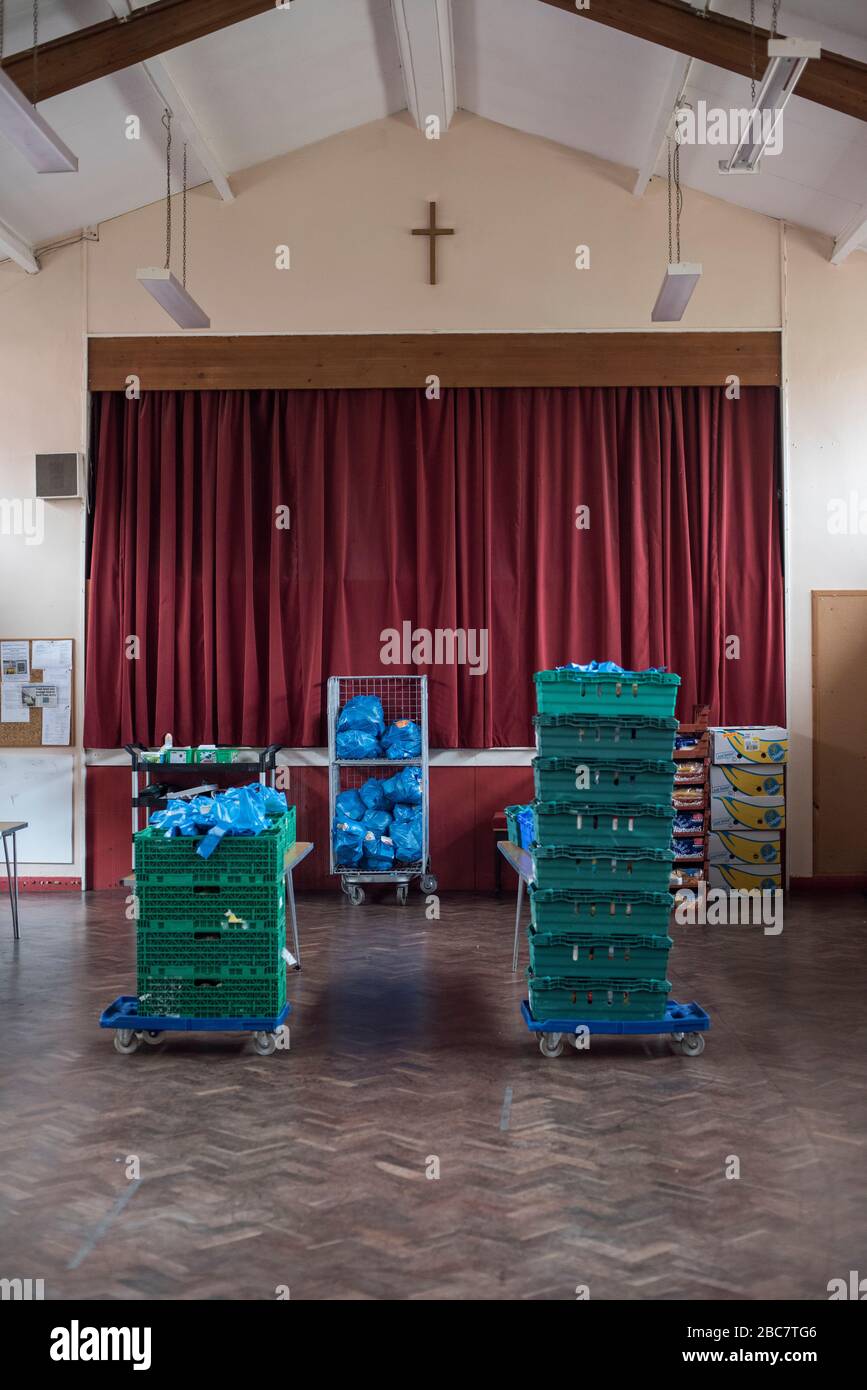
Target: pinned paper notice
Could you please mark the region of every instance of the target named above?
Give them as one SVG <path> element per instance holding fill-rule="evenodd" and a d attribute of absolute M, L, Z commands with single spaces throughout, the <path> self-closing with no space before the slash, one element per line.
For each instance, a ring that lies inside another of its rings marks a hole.
<path fill-rule="evenodd" d="M 4 680 L 2 684 L 2 701 L 0 701 L 0 722 L 7 723 L 29 723 L 30 717 L 30 710 L 24 704 L 22 700 L 23 683 L 19 682 Z"/>
<path fill-rule="evenodd" d="M 44 684 L 35 688 L 43 690 L 53 688 L 57 697 L 55 703 L 42 707 L 42 746 L 66 746 L 70 740 L 71 716 L 71 672 L 69 668 L 48 668 L 43 668 Z M 55 643 L 56 647 L 64 643 Z"/>
<path fill-rule="evenodd" d="M 33 654 L 32 663 L 34 668 L 43 672 L 44 679 L 46 667 L 69 670 L 72 666 L 72 639 L 49 640 L 43 639 L 36 639 L 32 643 Z"/>

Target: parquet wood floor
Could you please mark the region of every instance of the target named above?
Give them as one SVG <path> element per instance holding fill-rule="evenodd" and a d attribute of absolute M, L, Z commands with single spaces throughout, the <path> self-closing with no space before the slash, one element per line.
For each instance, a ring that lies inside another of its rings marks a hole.
<path fill-rule="evenodd" d="M 120 1057 L 96 1022 L 100 1009 L 119 993 L 134 992 L 134 928 L 124 918 L 122 893 L 23 896 L 17 946 L 5 913 L 0 920 L 0 1209 L 0 1276 L 45 1278 L 47 1298 L 272 1298 L 285 1285 L 294 1299 L 572 1299 L 584 1283 L 593 1299 L 825 1299 L 827 1280 L 867 1266 L 867 1205 L 862 1194 L 867 1155 L 867 901 L 861 895 L 791 899 L 779 938 L 745 927 L 676 927 L 670 973 L 678 999 L 698 999 L 714 1016 L 706 1052 L 695 1060 L 675 1055 L 662 1039 L 594 1039 L 591 1052 L 544 1060 L 517 1013 L 524 986 L 510 972 L 513 899 L 444 894 L 441 921 L 427 922 L 419 893 L 401 910 L 390 896 L 355 909 L 336 893 L 299 900 L 305 972 L 290 976 L 292 1050 L 261 1059 L 238 1037 L 177 1036 L 164 1047 Z M 740 1160 L 740 1178 L 725 1177 L 732 1155 Z"/>

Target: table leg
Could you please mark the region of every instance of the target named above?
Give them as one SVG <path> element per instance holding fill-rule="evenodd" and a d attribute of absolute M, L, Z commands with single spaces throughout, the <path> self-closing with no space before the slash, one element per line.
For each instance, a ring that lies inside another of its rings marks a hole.
<path fill-rule="evenodd" d="M 301 954 L 297 923 L 297 919 L 292 870 L 290 869 L 286 875 L 287 893 L 289 901 L 295 956 L 297 964 L 296 968 L 301 971 Z"/>
<path fill-rule="evenodd" d="M 517 970 L 518 966 L 519 948 L 519 937 L 524 890 L 524 878 L 519 874 L 518 879 L 517 904 L 516 913 L 512 970 L 514 974 Z"/>
<path fill-rule="evenodd" d="M 9 893 L 13 930 L 13 940 L 19 940 L 17 886 L 17 857 L 16 838 L 14 832 L 12 836 L 13 844 L 13 857 L 14 869 L 10 867 L 8 844 L 8 836 L 2 836 L 7 878 L 7 885 Z"/>

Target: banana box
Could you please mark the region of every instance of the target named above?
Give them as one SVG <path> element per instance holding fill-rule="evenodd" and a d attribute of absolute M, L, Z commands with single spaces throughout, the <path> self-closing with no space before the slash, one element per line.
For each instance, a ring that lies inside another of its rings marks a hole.
<path fill-rule="evenodd" d="M 756 831 L 779 830 L 785 828 L 785 797 L 741 797 L 734 795 L 712 795 L 710 799 L 711 830 L 736 830 Z"/>
<path fill-rule="evenodd" d="M 781 890 L 783 886 L 782 881 L 782 871 L 780 865 L 759 866 L 745 863 L 734 862 L 729 864 L 709 865 L 708 870 L 708 885 L 712 887 L 734 890 Z"/>
<path fill-rule="evenodd" d="M 759 797 L 764 798 L 785 797 L 785 764 L 764 764 L 760 769 L 741 764 L 711 765 L 710 770 L 710 791 L 715 795 L 743 798 Z"/>
<path fill-rule="evenodd" d="M 726 864 L 737 861 L 758 866 L 779 865 L 781 860 L 780 833 L 770 831 L 712 831 L 708 837 L 708 862 L 715 865 Z"/>
<path fill-rule="evenodd" d="M 788 757 L 788 737 L 787 730 L 778 726 L 746 726 L 738 728 L 720 727 L 711 729 L 712 745 L 712 764 L 741 764 L 759 766 L 766 764 L 786 764 Z"/>

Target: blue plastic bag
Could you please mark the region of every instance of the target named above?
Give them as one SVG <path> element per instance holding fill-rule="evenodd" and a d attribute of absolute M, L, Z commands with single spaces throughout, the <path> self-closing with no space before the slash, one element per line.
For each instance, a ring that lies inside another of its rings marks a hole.
<path fill-rule="evenodd" d="M 518 828 L 520 847 L 528 849 L 534 841 L 534 827 L 532 806 L 526 805 L 519 810 L 516 817 Z"/>
<path fill-rule="evenodd" d="M 381 835 L 389 835 L 392 824 L 392 818 L 388 811 L 384 810 L 367 810 L 363 816 L 362 823 L 366 828 L 372 829 Z"/>
<path fill-rule="evenodd" d="M 338 759 L 369 759 L 381 757 L 381 750 L 378 738 L 372 733 L 349 729 L 337 733 L 335 741 L 335 751 Z"/>
<path fill-rule="evenodd" d="M 362 848 L 367 829 L 362 824 L 351 821 L 335 822 L 333 832 L 333 842 L 335 863 L 342 867 L 350 867 L 358 865 L 362 856 Z"/>
<path fill-rule="evenodd" d="M 359 789 L 359 796 L 367 810 L 379 810 L 386 806 L 386 799 L 381 779 L 369 778 Z"/>
<path fill-rule="evenodd" d="M 392 777 L 382 782 L 383 790 L 388 801 L 393 805 L 399 802 L 412 806 L 420 805 L 422 800 L 422 782 L 420 768 L 408 767 L 403 769 Z"/>
<path fill-rule="evenodd" d="M 392 806 L 392 814 L 394 822 L 405 822 L 413 820 L 420 815 L 420 811 L 418 806 L 413 806 L 398 802 Z"/>
<path fill-rule="evenodd" d="M 422 858 L 422 817 L 418 813 L 412 820 L 395 822 L 392 827 L 391 832 L 397 862 L 404 864 L 412 864 L 419 863 Z"/>
<path fill-rule="evenodd" d="M 382 704 L 378 697 L 361 695 L 350 699 L 339 713 L 337 725 L 338 731 L 359 731 L 377 737 L 385 731 L 385 724 Z"/>
<path fill-rule="evenodd" d="M 667 673 L 667 667 L 646 668 L 638 672 L 625 669 L 616 663 L 610 661 L 598 662 L 594 660 L 586 664 L 568 663 L 555 667 L 556 670 L 573 670 L 588 673 L 619 674 L 624 675 Z"/>
<path fill-rule="evenodd" d="M 341 821 L 351 821 L 360 822 L 367 808 L 365 803 L 356 789 L 348 789 L 338 794 L 335 801 L 335 819 Z"/>
<path fill-rule="evenodd" d="M 363 847 L 364 866 L 374 872 L 387 872 L 392 869 L 395 855 L 395 847 L 391 837 L 378 835 L 374 830 L 367 830 L 364 838 Z"/>
<path fill-rule="evenodd" d="M 166 837 L 178 834 L 185 837 L 205 836 L 196 852 L 199 857 L 209 859 L 225 835 L 258 835 L 271 825 L 267 811 L 286 813 L 287 807 L 285 795 L 256 782 L 243 787 L 232 787 L 221 793 L 196 796 L 183 801 L 174 800 L 166 808 L 154 812 L 149 821 L 150 826 L 163 831 Z"/>
<path fill-rule="evenodd" d="M 421 732 L 419 727 L 413 720 L 402 719 L 393 722 L 383 736 L 381 742 L 386 755 L 390 759 L 399 760 L 418 757 L 421 755 Z"/>

